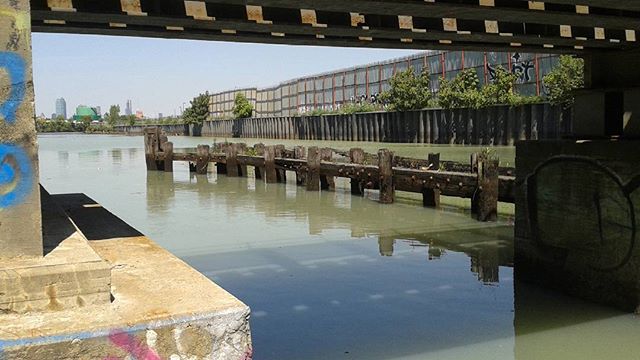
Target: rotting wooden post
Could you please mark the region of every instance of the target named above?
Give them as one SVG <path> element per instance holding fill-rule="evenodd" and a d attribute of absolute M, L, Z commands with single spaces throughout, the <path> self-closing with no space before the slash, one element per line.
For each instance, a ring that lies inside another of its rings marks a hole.
<path fill-rule="evenodd" d="M 499 180 L 499 160 L 495 159 L 490 159 L 482 156 L 478 162 L 478 187 L 477 194 L 475 198 L 477 202 L 476 208 L 477 210 L 477 219 L 483 222 L 496 221 L 497 218 Z"/>
<path fill-rule="evenodd" d="M 440 167 L 440 153 L 429 153 L 428 156 L 429 170 L 431 170 L 438 171 Z"/>
<path fill-rule="evenodd" d="M 159 145 L 158 130 L 154 127 L 144 129 L 145 138 L 144 139 L 145 155 L 147 171 L 154 171 L 158 170 L 156 159 L 156 155 L 158 151 Z"/>
<path fill-rule="evenodd" d="M 215 164 L 216 168 L 216 171 L 218 175 L 225 174 L 227 174 L 227 168 L 226 164 L 220 163 L 219 162 Z M 224 144 L 218 145 L 216 143 L 216 149 L 226 154 L 227 150 L 229 146 Z"/>
<path fill-rule="evenodd" d="M 286 183 L 286 170 L 284 169 L 277 169 L 276 171 L 277 177 L 277 181 L 281 183 Z M 276 158 L 280 158 L 284 157 L 285 146 L 281 144 L 275 146 L 275 156 Z"/>
<path fill-rule="evenodd" d="M 275 146 L 266 146 L 264 152 L 265 166 L 265 170 L 264 179 L 266 183 L 277 183 L 277 177 L 275 165 Z"/>
<path fill-rule="evenodd" d="M 478 173 L 478 169 L 479 155 L 478 153 L 472 153 L 470 156 L 470 162 L 471 172 L 476 174 Z M 479 194 L 477 189 L 472 196 L 471 199 L 471 214 L 477 214 L 478 212 L 478 203 L 477 198 Z"/>
<path fill-rule="evenodd" d="M 163 144 L 164 162 L 164 171 L 167 172 L 173 172 L 173 143 L 171 142 L 166 142 Z"/>
<path fill-rule="evenodd" d="M 441 190 L 438 188 L 424 188 L 422 193 L 423 197 L 423 206 L 427 207 L 440 208 L 440 200 Z M 429 153 L 428 156 L 429 170 L 433 170 L 438 171 L 440 166 L 440 153 Z"/>
<path fill-rule="evenodd" d="M 209 150 L 210 149 L 209 145 L 197 145 L 197 151 L 196 174 L 207 174 L 208 164 L 210 159 Z"/>
<path fill-rule="evenodd" d="M 317 146 L 313 146 L 308 148 L 307 163 L 307 169 L 306 187 L 307 191 L 316 191 L 320 190 L 320 176 L 319 178 L 321 160 L 320 156 L 320 152 Z"/>
<path fill-rule="evenodd" d="M 239 169 L 238 165 L 237 158 L 238 149 L 237 144 L 232 144 L 227 147 L 225 156 L 226 160 L 227 176 L 232 177 L 239 177 Z"/>
<path fill-rule="evenodd" d="M 260 143 L 254 145 L 254 150 L 256 155 L 259 156 L 264 157 L 265 149 L 265 148 L 264 144 Z M 265 171 L 264 172 L 264 167 L 258 167 L 256 166 L 254 170 L 256 180 L 257 179 L 263 179 Z"/>
<path fill-rule="evenodd" d="M 300 169 L 296 171 L 296 184 L 300 186 L 306 185 L 306 172 Z M 296 146 L 294 149 L 294 155 L 295 159 L 306 159 L 306 150 L 304 146 Z"/>
<path fill-rule="evenodd" d="M 335 178 L 332 176 L 320 175 L 320 188 L 323 190 L 335 190 Z M 320 155 L 321 161 L 326 161 L 331 162 L 333 155 L 333 150 L 330 148 L 323 148 L 320 150 L 321 154 Z"/>
<path fill-rule="evenodd" d="M 239 155 L 243 155 L 245 154 L 247 149 L 247 145 L 244 143 L 238 143 L 240 144 L 236 144 L 236 150 L 237 148 L 236 154 Z M 246 165 L 240 165 L 239 163 L 238 168 L 239 176 L 244 177 L 248 176 L 248 166 Z"/>
<path fill-rule="evenodd" d="M 350 162 L 354 164 L 363 164 L 365 159 L 365 153 L 363 149 L 359 148 L 353 148 L 349 150 Z M 355 178 L 351 178 L 350 183 L 351 181 L 351 194 L 356 195 L 363 195 L 364 193 L 362 183 L 357 177 Z"/>
<path fill-rule="evenodd" d="M 393 163 L 394 153 L 385 148 L 378 151 L 378 162 L 380 178 L 380 191 L 379 202 L 385 204 L 390 204 L 394 202 L 395 190 L 393 175 Z"/>

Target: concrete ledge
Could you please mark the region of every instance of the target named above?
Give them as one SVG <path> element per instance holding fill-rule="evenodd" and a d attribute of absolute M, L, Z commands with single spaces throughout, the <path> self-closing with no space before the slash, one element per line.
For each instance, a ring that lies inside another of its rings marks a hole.
<path fill-rule="evenodd" d="M 252 353 L 249 322 L 250 309 L 233 296 L 144 236 L 133 236 L 89 241 L 96 254 L 110 263 L 112 284 L 111 289 L 113 300 L 110 304 L 51 312 L 22 314 L 6 314 L 0 316 L 0 352 L 4 360 L 17 359 L 117 359 L 130 358 L 150 360 L 161 359 L 250 359 Z M 69 212 L 75 223 L 89 224 L 86 214 L 95 215 L 98 204 L 85 196 L 74 195 L 70 197 L 55 196 Z M 123 222 L 102 208 L 100 224 L 112 223 L 117 228 L 122 228 Z"/>
<path fill-rule="evenodd" d="M 43 216 L 45 251 L 47 255 L 42 258 L 19 258 L 4 260 L 0 263 L 0 312 L 56 311 L 92 305 L 105 304 L 110 303 L 110 265 L 99 256 L 90 246 L 88 242 L 59 207 L 53 201 L 48 193 L 42 189 L 41 193 Z"/>

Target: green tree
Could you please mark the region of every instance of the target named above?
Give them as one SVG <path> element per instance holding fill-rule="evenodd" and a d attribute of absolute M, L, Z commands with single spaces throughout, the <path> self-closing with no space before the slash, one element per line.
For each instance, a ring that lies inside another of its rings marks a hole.
<path fill-rule="evenodd" d="M 559 64 L 543 78 L 543 82 L 547 90 L 547 97 L 550 102 L 555 105 L 560 105 L 566 108 L 570 107 L 574 101 L 573 91 L 584 87 L 584 61 L 583 59 L 567 55 L 564 55 L 559 58 Z"/>
<path fill-rule="evenodd" d="M 480 81 L 475 69 L 470 68 L 459 72 L 455 78 L 451 80 L 443 78 L 440 81 L 440 88 L 438 94 L 438 101 L 441 107 L 449 109 L 452 108 L 478 108 L 482 106 L 482 96 L 480 90 Z"/>
<path fill-rule="evenodd" d="M 381 98 L 383 102 L 388 103 L 390 109 L 399 111 L 423 109 L 429 105 L 429 101 L 431 97 L 429 73 L 425 70 L 420 74 L 416 76 L 413 69 L 410 66 L 407 70 L 396 73 L 389 81 L 390 89 L 382 94 Z"/>
<path fill-rule="evenodd" d="M 202 125 L 209 115 L 209 96 L 208 92 L 199 95 L 190 101 L 190 107 L 186 108 L 183 113 L 184 123 L 191 125 Z"/>
<path fill-rule="evenodd" d="M 120 118 L 120 106 L 118 105 L 111 105 L 108 112 L 105 116 L 107 122 L 109 126 L 115 126 L 118 122 Z"/>
<path fill-rule="evenodd" d="M 235 96 L 233 109 L 231 110 L 236 118 L 250 118 L 253 114 L 253 107 L 244 94 L 238 92 Z"/>
<path fill-rule="evenodd" d="M 499 65 L 496 69 L 493 82 L 484 86 L 481 91 L 481 95 L 480 106 L 505 105 L 514 104 L 517 96 L 514 91 L 514 84 L 517 80 L 517 76 L 509 72 Z"/>
<path fill-rule="evenodd" d="M 496 105 L 511 105 L 530 102 L 534 102 L 539 99 L 530 99 L 517 95 L 514 90 L 514 85 L 517 79 L 516 75 L 509 72 L 498 65 L 496 69 L 493 82 L 481 87 L 479 78 L 475 69 L 467 69 L 460 72 L 453 80 L 441 79 L 440 89 L 438 95 L 439 104 L 444 108 L 479 108 Z"/>

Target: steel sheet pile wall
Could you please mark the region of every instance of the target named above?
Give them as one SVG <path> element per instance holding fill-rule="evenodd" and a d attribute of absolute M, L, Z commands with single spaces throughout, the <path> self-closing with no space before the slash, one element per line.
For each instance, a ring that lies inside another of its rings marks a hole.
<path fill-rule="evenodd" d="M 516 140 L 557 139 L 571 134 L 571 116 L 570 111 L 563 112 L 560 108 L 545 104 L 535 104 L 516 107 L 506 106 L 499 106 L 482 109 L 459 109 L 449 110 L 437 109 L 403 112 L 382 112 L 347 115 L 336 115 L 258 118 L 212 121 L 206 122 L 202 130 L 202 136 L 227 137 L 320 140 L 452 144 L 491 145 L 513 145 Z"/>

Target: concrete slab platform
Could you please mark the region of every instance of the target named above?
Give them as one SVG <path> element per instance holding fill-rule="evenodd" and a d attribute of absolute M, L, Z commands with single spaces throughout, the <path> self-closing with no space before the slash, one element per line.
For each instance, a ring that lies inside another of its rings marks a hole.
<path fill-rule="evenodd" d="M 121 237 L 125 232 L 119 231 L 120 237 L 108 238 L 108 231 L 103 231 L 99 239 L 89 242 L 96 254 L 110 263 L 112 280 L 111 291 L 113 299 L 109 305 L 91 306 L 54 312 L 0 315 L 0 357 L 4 359 L 143 359 L 147 360 L 166 359 L 250 359 L 252 353 L 249 322 L 250 310 L 246 305 L 146 237 L 136 232 L 129 237 Z M 53 196 L 68 213 L 81 230 L 91 225 L 90 217 L 99 216 L 96 221 L 107 228 L 126 229 L 125 223 L 87 197 L 76 194 L 70 196 Z"/>
<path fill-rule="evenodd" d="M 0 312 L 58 311 L 67 308 L 73 308 L 110 303 L 110 265 L 95 252 L 84 237 L 43 188 L 41 194 L 43 218 L 45 254 L 44 258 L 22 258 L 4 259 L 0 264 Z"/>

